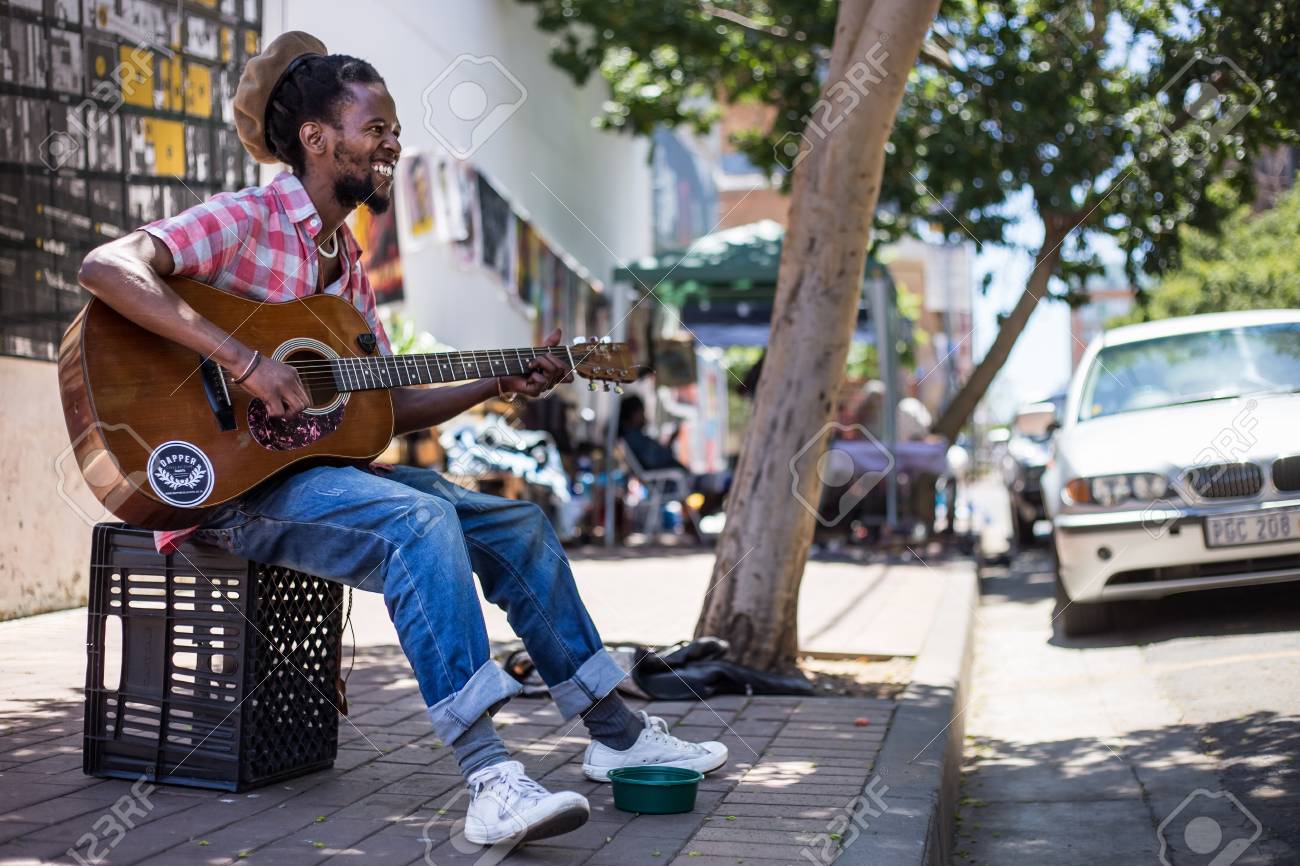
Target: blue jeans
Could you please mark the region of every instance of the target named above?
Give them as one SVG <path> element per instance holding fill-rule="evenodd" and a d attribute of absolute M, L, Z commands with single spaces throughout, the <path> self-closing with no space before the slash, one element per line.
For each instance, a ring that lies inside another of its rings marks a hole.
<path fill-rule="evenodd" d="M 246 559 L 280 565 L 382 594 L 404 651 L 412 665 L 437 735 L 449 744 L 485 713 L 493 713 L 522 687 L 490 658 L 488 637 L 472 580 L 477 573 L 485 599 L 503 608 L 566 719 L 574 717 L 611 691 L 625 675 L 609 656 L 579 596 L 567 558 L 548 520 L 537 505 L 473 492 L 452 484 L 434 471 L 401 466 L 384 473 L 349 467 L 316 467 L 276 481 L 221 509 L 196 536 Z"/>

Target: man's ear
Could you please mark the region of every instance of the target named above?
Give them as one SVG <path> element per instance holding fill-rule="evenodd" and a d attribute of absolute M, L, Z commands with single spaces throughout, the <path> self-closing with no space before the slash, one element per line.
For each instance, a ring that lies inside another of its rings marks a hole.
<path fill-rule="evenodd" d="M 323 156 L 327 148 L 327 140 L 323 125 L 314 121 L 307 121 L 299 127 L 299 138 L 305 154 L 314 154 L 318 156 Z"/>

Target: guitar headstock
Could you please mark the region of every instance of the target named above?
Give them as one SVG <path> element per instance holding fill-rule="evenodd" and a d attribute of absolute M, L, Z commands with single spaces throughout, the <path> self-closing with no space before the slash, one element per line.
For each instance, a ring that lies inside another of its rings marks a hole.
<path fill-rule="evenodd" d="M 603 342 L 598 340 L 576 340 L 571 344 L 570 349 L 576 373 L 584 378 L 591 380 L 593 384 L 598 381 L 620 384 L 633 382 L 637 378 L 630 350 L 626 343 Z"/>

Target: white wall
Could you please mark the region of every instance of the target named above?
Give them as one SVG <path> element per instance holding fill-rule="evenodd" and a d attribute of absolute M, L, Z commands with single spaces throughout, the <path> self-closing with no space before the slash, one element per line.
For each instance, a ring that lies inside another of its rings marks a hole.
<path fill-rule="evenodd" d="M 493 56 L 528 89 L 525 103 L 469 158 L 517 208 L 521 208 L 542 234 L 587 267 L 593 278 L 608 283 L 615 266 L 651 252 L 651 189 L 647 141 L 597 131 L 591 123 L 607 93 L 598 75 L 581 90 L 548 60 L 549 37 L 533 28 L 534 10 L 511 0 L 387 0 L 366 4 L 336 0 L 266 0 L 265 41 L 286 30 L 305 30 L 321 38 L 332 52 L 350 54 L 370 61 L 384 77 L 398 107 L 404 150 L 433 150 L 437 140 L 424 126 L 423 92 L 459 55 Z M 529 344 L 533 325 L 509 299 L 497 280 L 482 268 L 457 266 L 447 246 L 431 241 L 419 250 L 402 249 L 407 311 L 442 342 L 463 348 Z"/>
<path fill-rule="evenodd" d="M 82 604 L 86 599 L 91 527 L 96 520 L 113 520 L 91 497 L 69 452 L 55 363 L 0 356 L 0 426 L 5 442 L 0 451 L 0 592 L 0 620 Z"/>

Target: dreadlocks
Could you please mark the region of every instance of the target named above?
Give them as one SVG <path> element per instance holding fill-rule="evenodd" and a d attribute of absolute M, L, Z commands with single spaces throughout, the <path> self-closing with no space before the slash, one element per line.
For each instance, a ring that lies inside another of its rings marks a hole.
<path fill-rule="evenodd" d="M 305 171 L 305 158 L 299 136 L 301 125 L 309 121 L 323 121 L 337 128 L 339 108 L 348 98 L 347 84 L 356 83 L 384 83 L 377 71 L 366 61 L 346 55 L 333 54 L 326 56 L 307 56 L 289 71 L 273 92 L 266 114 L 266 139 L 272 152 L 291 167 L 296 175 L 302 176 Z"/>

